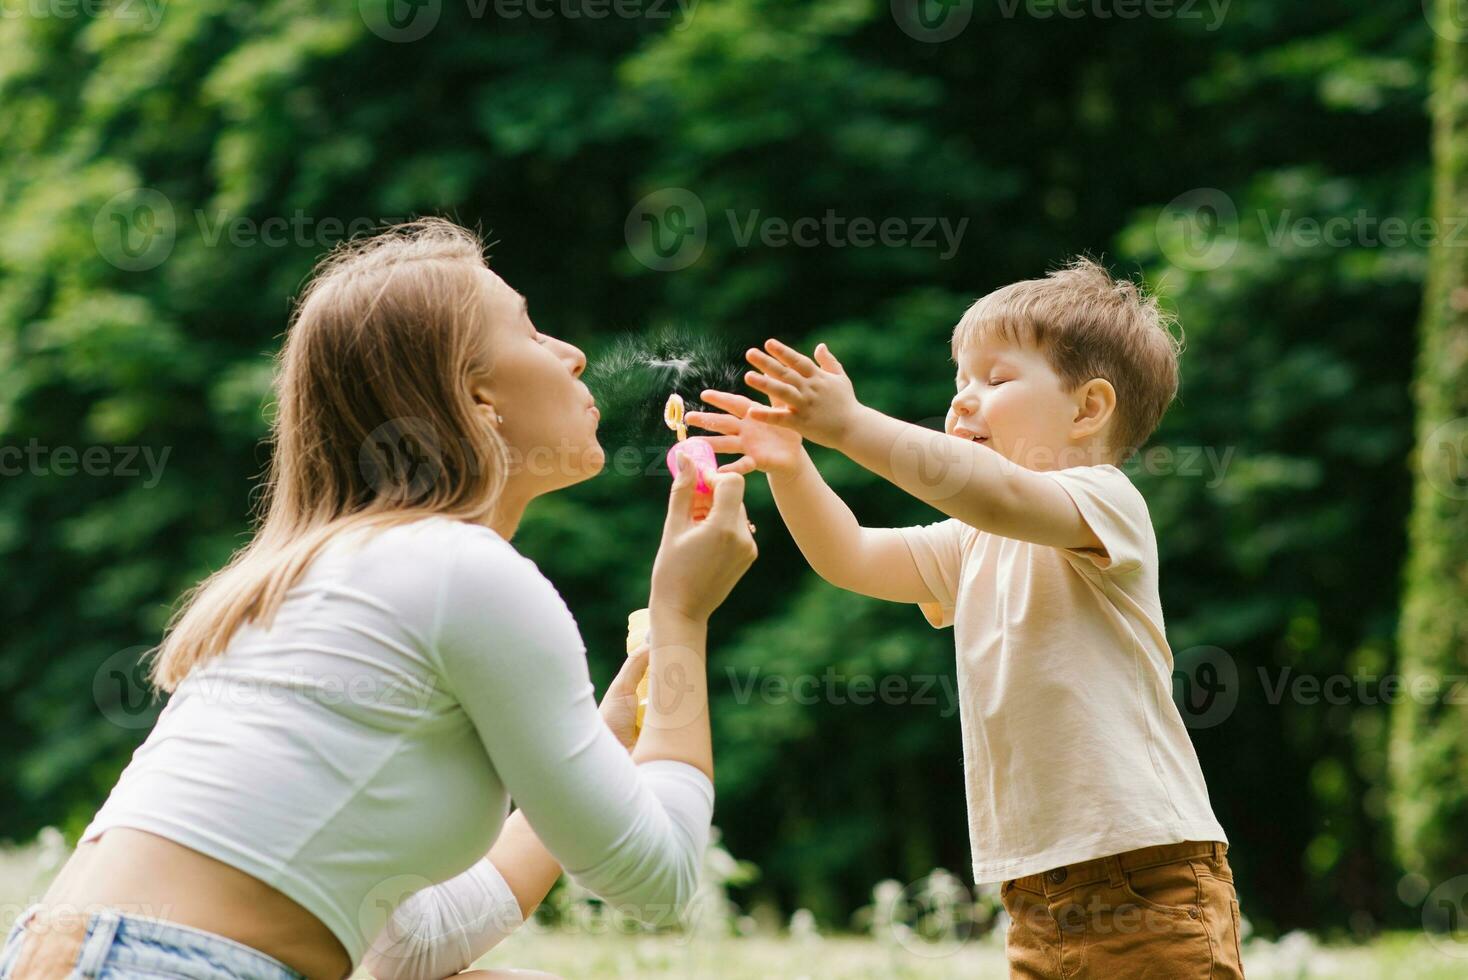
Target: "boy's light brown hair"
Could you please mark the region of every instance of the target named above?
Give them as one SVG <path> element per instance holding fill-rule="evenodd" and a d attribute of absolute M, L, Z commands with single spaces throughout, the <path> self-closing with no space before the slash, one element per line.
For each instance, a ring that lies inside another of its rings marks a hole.
<path fill-rule="evenodd" d="M 959 321 L 952 339 L 953 356 L 957 361 L 965 350 L 992 336 L 1039 349 L 1069 392 L 1095 377 L 1110 381 L 1118 396 L 1107 448 L 1118 462 L 1136 451 L 1154 431 L 1178 389 L 1178 357 L 1182 349 L 1181 335 L 1173 336 L 1174 319 L 1161 309 L 1156 299 L 1130 280 L 1113 278 L 1103 266 L 1088 257 L 1078 257 L 1042 279 L 1020 281 L 991 292 L 974 303 Z"/>

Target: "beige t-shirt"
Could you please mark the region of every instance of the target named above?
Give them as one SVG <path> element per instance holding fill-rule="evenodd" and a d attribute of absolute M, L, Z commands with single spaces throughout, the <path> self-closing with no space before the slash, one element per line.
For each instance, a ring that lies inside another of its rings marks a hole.
<path fill-rule="evenodd" d="M 1191 840 L 1224 842 L 1188 732 L 1171 697 L 1172 660 L 1160 607 L 1156 542 L 1145 501 L 1125 475 L 1114 466 L 1101 464 L 1044 473 L 1067 491 L 1105 548 L 1105 554 L 1048 547 L 982 532 L 955 519 L 900 530 L 935 601 L 920 607 L 934 627 L 954 626 L 971 845 L 976 883 L 1000 881 L 1146 846 Z"/>

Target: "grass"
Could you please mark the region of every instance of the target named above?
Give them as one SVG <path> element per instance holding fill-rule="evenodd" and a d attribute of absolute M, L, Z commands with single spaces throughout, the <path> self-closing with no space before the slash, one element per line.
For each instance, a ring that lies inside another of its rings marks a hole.
<path fill-rule="evenodd" d="M 897 980 L 1003 980 L 1008 977 L 1000 940 L 972 941 L 943 956 L 926 956 L 866 937 L 844 936 L 797 939 L 781 936 L 685 940 L 669 937 L 579 936 L 542 932 L 513 936 L 476 965 L 541 969 L 571 980 L 586 978 L 663 980 L 705 978 L 724 980 L 764 980 L 775 977 L 797 980 L 855 980 L 886 978 Z M 1314 980 L 1319 977 L 1346 980 L 1460 980 L 1468 975 L 1468 944 L 1457 950 L 1457 958 L 1437 949 L 1421 934 L 1388 934 L 1365 946 L 1321 946 L 1299 932 L 1277 944 L 1255 940 L 1245 945 L 1244 962 L 1250 980 Z"/>
<path fill-rule="evenodd" d="M 590 978 L 654 980 L 764 980 L 774 976 L 790 980 L 858 980 L 863 977 L 890 980 L 1002 980 L 1007 977 L 1001 937 L 997 934 L 965 942 L 931 946 L 912 938 L 905 943 L 859 935 L 819 935 L 805 922 L 792 931 L 735 937 L 727 934 L 721 921 L 710 922 L 699 935 L 650 935 L 584 925 L 576 932 L 531 923 L 488 954 L 477 965 L 543 970 L 573 980 Z M 1386 934 L 1365 945 L 1321 945 L 1305 933 L 1292 933 L 1275 942 L 1252 938 L 1244 946 L 1244 961 L 1251 980 L 1461 980 L 1468 975 L 1468 932 L 1434 937 L 1419 932 Z M 24 907 L 39 898 L 69 852 L 59 834 L 50 830 L 35 843 L 21 848 L 0 848 L 0 931 L 7 931 Z M 578 920 L 584 923 L 603 921 L 594 917 Z"/>
<path fill-rule="evenodd" d="M 852 980 L 870 978 L 942 980 L 1007 978 L 1001 947 L 991 943 L 973 943 L 944 957 L 928 958 L 898 947 L 887 947 L 865 937 L 815 937 L 799 939 L 776 936 L 687 940 L 681 937 L 579 936 L 545 932 L 509 938 L 477 965 L 541 969 L 568 978 L 726 978 L 730 980 L 766 980 L 775 976 L 792 980 Z"/>

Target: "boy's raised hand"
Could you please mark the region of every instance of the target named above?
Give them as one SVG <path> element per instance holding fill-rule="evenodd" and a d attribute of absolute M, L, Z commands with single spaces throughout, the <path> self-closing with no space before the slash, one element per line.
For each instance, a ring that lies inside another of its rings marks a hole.
<path fill-rule="evenodd" d="M 814 360 L 775 339 L 769 339 L 764 350 L 750 348 L 745 357 L 758 370 L 745 373 L 746 383 L 770 397 L 771 407 L 751 403 L 746 418 L 791 430 L 821 445 L 837 448 L 851 427 L 861 407 L 850 381 L 839 362 L 823 342 L 816 347 Z"/>
<path fill-rule="evenodd" d="M 794 471 L 802 458 L 801 436 L 793 430 L 758 421 L 748 417 L 751 409 L 764 407 L 744 396 L 715 390 L 704 390 L 700 396 L 703 401 L 724 411 L 719 413 L 687 412 L 686 421 L 692 426 L 719 434 L 708 439 L 716 453 L 742 453 L 741 459 L 720 466 L 720 472 L 748 473 L 756 469 L 771 474 Z"/>

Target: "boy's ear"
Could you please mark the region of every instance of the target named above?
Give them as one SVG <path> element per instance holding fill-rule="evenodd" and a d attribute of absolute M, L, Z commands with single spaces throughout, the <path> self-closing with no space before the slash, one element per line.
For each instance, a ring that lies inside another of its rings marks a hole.
<path fill-rule="evenodd" d="M 1115 389 L 1110 382 L 1102 378 L 1094 378 L 1079 387 L 1075 392 L 1076 412 L 1073 422 L 1072 437 L 1079 439 L 1089 438 L 1099 433 L 1111 420 L 1115 412 L 1117 400 Z"/>

